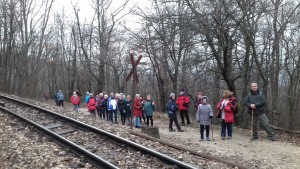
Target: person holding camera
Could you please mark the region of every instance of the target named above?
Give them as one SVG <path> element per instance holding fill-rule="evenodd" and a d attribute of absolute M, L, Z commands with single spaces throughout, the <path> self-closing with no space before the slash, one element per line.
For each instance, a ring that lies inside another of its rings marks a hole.
<path fill-rule="evenodd" d="M 224 90 L 223 93 L 223 98 L 217 105 L 217 109 L 219 110 L 217 114 L 217 118 L 221 118 L 222 119 L 221 128 L 221 139 L 224 140 L 225 140 L 226 134 L 226 128 L 228 136 L 227 139 L 232 139 L 232 125 L 234 122 L 234 110 L 236 109 L 237 103 L 236 99 L 233 97 L 233 93 L 232 92 L 228 90 Z"/>

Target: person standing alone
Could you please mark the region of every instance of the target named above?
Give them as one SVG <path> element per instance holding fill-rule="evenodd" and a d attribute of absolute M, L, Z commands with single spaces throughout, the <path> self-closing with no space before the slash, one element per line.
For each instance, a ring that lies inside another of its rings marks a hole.
<path fill-rule="evenodd" d="M 248 108 L 248 112 L 253 118 L 253 126 L 252 136 L 252 140 L 258 140 L 259 136 L 258 135 L 257 129 L 258 127 L 258 123 L 259 121 L 267 133 L 271 141 L 276 141 L 275 135 L 269 123 L 269 121 L 266 115 L 265 104 L 266 102 L 264 94 L 259 90 L 258 91 L 258 87 L 257 83 L 253 83 L 250 85 L 251 89 L 250 93 L 248 95 L 245 100 L 245 104 Z M 253 112 L 253 117 L 252 115 Z"/>
<path fill-rule="evenodd" d="M 56 96 L 58 101 L 58 106 L 60 107 L 64 107 L 64 93 L 63 95 L 62 90 L 59 90 Z"/>

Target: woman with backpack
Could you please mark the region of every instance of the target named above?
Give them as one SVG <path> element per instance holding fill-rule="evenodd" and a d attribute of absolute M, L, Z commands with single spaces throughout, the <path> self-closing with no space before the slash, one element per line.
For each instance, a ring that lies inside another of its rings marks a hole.
<path fill-rule="evenodd" d="M 232 125 L 234 122 L 234 114 L 235 110 L 237 107 L 237 101 L 233 95 L 233 93 L 232 92 L 228 90 L 224 90 L 223 93 L 223 98 L 217 105 L 217 109 L 219 110 L 217 114 L 217 118 L 221 118 L 222 119 L 221 128 L 221 139 L 224 140 L 225 140 L 226 136 L 226 128 L 227 130 L 227 135 L 228 135 L 227 139 L 232 139 Z"/>

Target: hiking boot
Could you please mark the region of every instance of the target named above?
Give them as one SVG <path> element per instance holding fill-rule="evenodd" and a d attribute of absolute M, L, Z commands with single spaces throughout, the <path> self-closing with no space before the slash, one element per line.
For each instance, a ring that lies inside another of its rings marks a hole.
<path fill-rule="evenodd" d="M 208 137 L 206 137 L 206 141 L 210 141 L 212 140 Z"/>
<path fill-rule="evenodd" d="M 179 130 L 177 131 L 179 132 L 183 132 L 185 131 L 181 129 Z"/>
<path fill-rule="evenodd" d="M 225 140 L 225 137 L 221 137 L 221 140 Z"/>
<path fill-rule="evenodd" d="M 170 132 L 175 132 L 175 130 L 173 129 L 169 129 Z"/>
<path fill-rule="evenodd" d="M 200 141 L 204 141 L 204 138 L 200 138 L 199 142 Z"/>
<path fill-rule="evenodd" d="M 189 121 L 187 124 L 188 126 L 192 124 L 190 123 Z"/>
<path fill-rule="evenodd" d="M 255 141 L 259 139 L 259 137 L 253 136 L 251 139 L 251 141 Z"/>
<path fill-rule="evenodd" d="M 228 140 L 232 139 L 232 136 L 228 136 L 227 138 Z"/>
<path fill-rule="evenodd" d="M 272 141 L 276 141 L 276 136 L 274 135 L 272 136 L 270 136 L 270 140 Z"/>

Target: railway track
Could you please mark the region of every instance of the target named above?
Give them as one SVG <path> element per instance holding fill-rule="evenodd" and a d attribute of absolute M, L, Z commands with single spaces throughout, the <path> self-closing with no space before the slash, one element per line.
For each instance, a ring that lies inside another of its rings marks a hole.
<path fill-rule="evenodd" d="M 0 95 L 0 110 L 8 113 L 22 120 L 32 127 L 40 133 L 46 136 L 55 142 L 64 147 L 89 163 L 98 168 L 156 168 L 201 168 L 200 166 L 190 165 L 176 159 L 143 146 L 134 142 L 112 134 L 108 132 L 57 113 L 28 103 L 11 97 Z M 126 159 L 134 159 L 136 163 L 132 164 L 122 163 L 122 161 L 126 161 Z M 79 138 L 75 136 L 79 134 L 85 136 L 85 138 Z"/>

